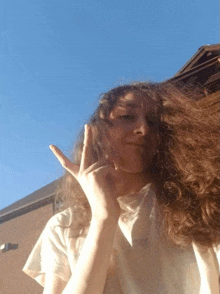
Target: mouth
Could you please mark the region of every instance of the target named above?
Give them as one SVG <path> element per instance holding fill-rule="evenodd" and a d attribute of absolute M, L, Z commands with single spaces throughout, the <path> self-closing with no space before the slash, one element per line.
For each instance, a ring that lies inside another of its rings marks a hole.
<path fill-rule="evenodd" d="M 138 151 L 144 152 L 145 149 L 146 151 L 146 144 L 134 143 L 127 143 L 126 146 L 127 144 L 128 148 L 133 149 L 140 150 Z"/>
<path fill-rule="evenodd" d="M 125 144 L 130 145 L 143 147 L 146 147 L 146 144 L 145 143 L 137 142 L 129 142 Z"/>

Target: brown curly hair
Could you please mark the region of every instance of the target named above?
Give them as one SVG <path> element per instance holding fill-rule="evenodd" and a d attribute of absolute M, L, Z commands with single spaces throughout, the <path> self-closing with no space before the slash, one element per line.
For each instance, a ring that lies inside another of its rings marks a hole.
<path fill-rule="evenodd" d="M 139 91 L 145 100 L 156 102 L 159 121 L 158 125 L 160 140 L 158 151 L 153 159 L 151 169 L 156 190 L 156 196 L 163 213 L 163 220 L 167 236 L 175 243 L 182 246 L 187 246 L 194 241 L 202 245 L 210 246 L 219 244 L 219 180 L 219 122 L 213 117 L 205 114 L 199 102 L 203 92 L 190 86 L 178 87 L 169 82 L 157 83 L 149 83 L 141 82 L 117 87 L 102 95 L 97 109 L 88 123 L 97 126 L 97 136 L 93 143 L 93 154 L 97 160 L 101 158 L 105 152 L 110 152 L 110 143 L 103 139 L 109 126 L 108 117 L 119 98 L 132 91 Z M 74 228 L 81 234 L 85 233 L 91 219 L 91 211 L 86 197 L 73 177 L 67 172 L 62 179 L 56 196 L 62 198 L 65 204 L 61 207 L 62 211 L 66 206 L 72 206 L 74 213 Z M 83 131 L 76 145 L 73 154 L 72 159 L 76 164 L 80 164 L 83 140 Z"/>

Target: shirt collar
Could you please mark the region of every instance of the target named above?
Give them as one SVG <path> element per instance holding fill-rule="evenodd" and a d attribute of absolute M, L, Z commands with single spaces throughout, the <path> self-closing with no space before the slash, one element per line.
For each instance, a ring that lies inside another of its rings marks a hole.
<path fill-rule="evenodd" d="M 138 193 L 134 193 L 127 195 L 118 197 L 118 201 L 122 211 L 119 221 L 119 226 L 123 234 L 132 247 L 133 246 L 134 238 L 138 238 L 137 233 L 144 227 L 146 223 L 148 223 L 147 219 L 154 222 L 156 218 L 155 210 L 156 200 L 156 196 L 152 188 L 152 184 L 148 184 L 141 189 Z M 138 232 L 136 228 L 134 232 L 134 227 L 138 220 Z"/>
<path fill-rule="evenodd" d="M 134 214 L 135 213 L 140 210 L 147 196 L 147 195 L 151 194 L 151 198 L 156 196 L 153 190 L 152 189 L 152 185 L 151 183 L 147 183 L 138 193 L 133 193 L 118 197 L 117 199 L 122 210 L 122 213 L 125 212 Z"/>

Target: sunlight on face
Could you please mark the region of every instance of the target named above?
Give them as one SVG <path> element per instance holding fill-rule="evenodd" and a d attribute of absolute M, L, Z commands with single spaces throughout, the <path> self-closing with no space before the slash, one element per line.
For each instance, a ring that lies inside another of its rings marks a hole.
<path fill-rule="evenodd" d="M 150 165 L 158 147 L 158 116 L 156 112 L 156 102 L 149 100 L 142 96 L 139 92 L 135 91 L 136 92 L 131 92 L 120 98 L 111 112 L 109 118 L 112 125 L 109 132 L 110 136 L 110 140 L 114 151 L 114 156 L 113 160 L 115 165 L 118 170 L 122 170 L 131 173 L 140 173 L 145 171 Z"/>

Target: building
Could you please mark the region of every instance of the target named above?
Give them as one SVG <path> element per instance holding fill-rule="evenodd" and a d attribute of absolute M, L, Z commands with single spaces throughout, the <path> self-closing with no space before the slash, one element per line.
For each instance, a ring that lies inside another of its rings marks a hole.
<path fill-rule="evenodd" d="M 59 181 L 58 179 L 24 198 L 5 208 L 0 211 L 0 258 L 1 262 L 0 279 L 0 294 L 26 294 L 33 293 L 38 294 L 42 293 L 42 287 L 23 273 L 22 269 L 35 243 L 48 220 L 57 210 L 59 205 L 56 201 L 55 196 L 55 191 Z M 196 53 L 192 57 L 170 80 L 174 82 L 197 84 L 204 86 L 204 96 L 200 100 L 206 114 L 215 116 L 219 114 L 219 97 L 220 91 L 219 87 L 220 79 L 220 74 L 219 70 L 220 64 L 220 44 L 215 45 L 207 45 L 200 47 Z"/>
<path fill-rule="evenodd" d="M 220 43 L 215 45 L 207 45 L 200 47 L 196 53 L 192 57 L 170 80 L 175 82 L 195 84 L 203 87 L 206 95 L 202 98 L 200 102 L 203 106 L 206 112 L 213 115 L 219 115 L 219 111 L 220 77 L 220 73 L 219 69 L 220 65 Z"/>
<path fill-rule="evenodd" d="M 0 258 L 1 262 L 0 273 L 0 294 L 11 294 L 42 293 L 42 287 L 23 273 L 21 270 L 34 244 L 38 238 L 45 225 L 48 220 L 54 213 L 54 192 L 57 186 L 57 181 L 55 181 L 24 198 L 7 207 L 0 212 L 0 237 L 1 247 Z"/>

